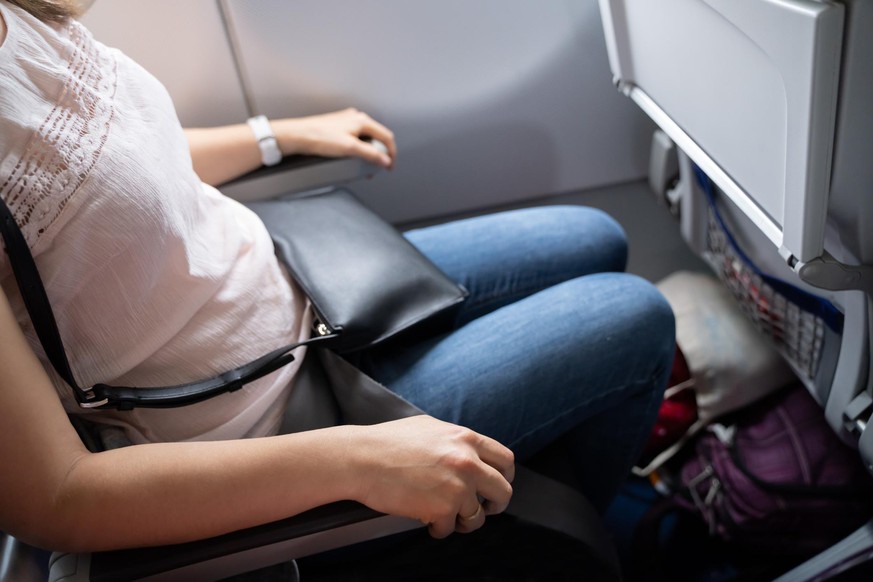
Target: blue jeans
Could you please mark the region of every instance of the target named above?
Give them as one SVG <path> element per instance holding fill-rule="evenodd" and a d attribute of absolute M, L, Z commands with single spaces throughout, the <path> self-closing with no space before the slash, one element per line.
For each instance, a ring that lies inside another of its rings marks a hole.
<path fill-rule="evenodd" d="M 654 287 L 640 278 L 620 272 L 625 268 L 627 249 L 624 234 L 616 222 L 598 210 L 573 206 L 554 206 L 499 213 L 406 232 L 407 238 L 451 277 L 471 291 L 452 332 L 413 344 L 371 349 L 354 358 L 361 369 L 431 415 L 487 434 L 511 448 L 521 462 L 549 456 L 563 458 L 570 470 L 566 477 L 582 489 L 596 507 L 603 511 L 632 466 L 654 423 L 674 354 L 674 323 L 671 308 Z"/>

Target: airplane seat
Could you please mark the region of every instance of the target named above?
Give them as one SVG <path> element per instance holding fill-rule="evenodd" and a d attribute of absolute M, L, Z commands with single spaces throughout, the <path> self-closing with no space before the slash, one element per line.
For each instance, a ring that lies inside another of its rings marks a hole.
<path fill-rule="evenodd" d="M 404 533 L 424 526 L 417 521 L 379 513 L 356 502 L 341 501 L 319 507 L 286 519 L 194 542 L 163 546 L 81 554 L 53 552 L 48 563 L 48 582 L 103 582 L 139 580 L 170 581 L 205 580 L 249 580 L 248 573 L 258 576 L 257 571 L 273 572 L 272 567 L 281 566 L 282 576 L 291 576 L 288 582 L 306 582 L 306 576 L 300 576 L 295 563 L 298 559 Z M 513 499 L 505 513 L 516 521 L 533 526 L 532 531 L 557 533 L 557 539 L 571 541 L 575 550 L 587 556 L 584 567 L 589 580 L 616 582 L 622 580 L 615 550 L 595 510 L 577 490 L 518 465 L 513 487 Z M 2 581 L 27 582 L 46 579 L 37 576 L 29 579 L 14 577 Z M 475 556 L 477 563 L 487 562 L 487 557 Z"/>
<path fill-rule="evenodd" d="M 858 449 L 863 464 L 873 473 L 873 430 L 868 427 L 873 409 L 873 164 L 868 163 L 873 156 L 873 41 L 866 32 L 873 26 L 873 4 L 860 0 L 809 2 L 802 0 L 765 0 L 741 3 L 728 0 L 599 0 L 614 83 L 658 124 L 660 150 L 675 149 L 679 180 L 665 195 L 680 216 L 680 229 L 689 246 L 709 264 L 762 333 L 769 337 L 823 410 L 830 427 L 847 443 Z M 780 578 L 780 582 L 826 578 L 855 561 L 873 556 L 873 519 L 851 536 Z M 663 150 L 653 160 L 669 160 Z"/>
<path fill-rule="evenodd" d="M 219 580 L 281 564 L 289 564 L 283 574 L 295 577 L 295 559 L 409 531 L 423 526 L 418 521 L 379 513 L 356 502 L 341 500 L 283 520 L 194 542 L 165 546 L 81 554 L 53 553 L 47 564 L 49 582 L 95 582 L 139 580 Z M 505 513 L 519 521 L 543 528 L 572 541 L 589 559 L 590 573 L 600 572 L 592 579 L 616 581 L 621 579 L 616 551 L 596 511 L 576 489 L 518 465 L 512 502 Z M 293 156 L 274 167 L 262 168 L 221 188 L 225 193 L 245 202 L 329 188 L 372 174 L 375 168 L 359 160 Z M 27 582 L 45 579 L 45 567 L 34 560 L 46 555 L 0 532 L 4 553 L 0 558 L 0 582 Z M 99 426 L 70 417 L 88 450 L 96 451 L 128 445 L 120 428 Z M 339 411 L 321 411 L 325 419 L 341 417 Z"/>

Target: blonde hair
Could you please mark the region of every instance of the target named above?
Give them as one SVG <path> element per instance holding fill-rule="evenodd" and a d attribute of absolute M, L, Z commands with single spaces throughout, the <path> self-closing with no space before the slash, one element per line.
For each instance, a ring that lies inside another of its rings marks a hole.
<path fill-rule="evenodd" d="M 80 11 L 79 6 L 75 0 L 6 0 L 11 4 L 15 5 L 25 10 L 37 18 L 43 21 L 54 22 L 62 22 L 78 16 Z"/>

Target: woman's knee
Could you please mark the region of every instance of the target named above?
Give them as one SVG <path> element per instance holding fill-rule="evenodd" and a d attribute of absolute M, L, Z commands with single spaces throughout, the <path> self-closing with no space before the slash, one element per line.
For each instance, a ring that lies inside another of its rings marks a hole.
<path fill-rule="evenodd" d="M 568 205 L 538 207 L 519 211 L 527 213 L 525 219 L 530 228 L 556 241 L 562 252 L 576 255 L 579 264 L 591 263 L 586 272 L 619 272 L 624 270 L 627 260 L 628 250 L 625 232 L 616 220 L 604 211 L 589 207 Z"/>
<path fill-rule="evenodd" d="M 622 279 L 622 284 L 628 289 L 627 294 L 633 297 L 644 323 L 654 329 L 661 330 L 672 337 L 675 330 L 674 314 L 670 305 L 658 288 L 650 282 L 634 274 L 621 274 L 618 278 Z"/>
<path fill-rule="evenodd" d="M 670 305 L 655 285 L 638 276 L 629 274 L 615 274 L 610 277 L 617 282 L 615 292 L 616 301 L 625 306 L 622 317 L 616 318 L 615 324 L 618 332 L 623 333 L 627 340 L 633 342 L 642 353 L 650 357 L 657 370 L 669 367 L 675 354 L 675 320 L 673 311 Z"/>
<path fill-rule="evenodd" d="M 624 273 L 601 273 L 569 281 L 560 287 L 560 297 L 553 298 L 565 305 L 564 311 L 568 328 L 584 330 L 585 334 L 574 334 L 578 341 L 589 350 L 595 350 L 613 366 L 623 365 L 656 372 L 670 366 L 675 353 L 675 323 L 672 308 L 655 285 L 638 276 Z M 598 338 L 592 345 L 589 333 Z M 640 366 L 632 365 L 634 361 Z"/>

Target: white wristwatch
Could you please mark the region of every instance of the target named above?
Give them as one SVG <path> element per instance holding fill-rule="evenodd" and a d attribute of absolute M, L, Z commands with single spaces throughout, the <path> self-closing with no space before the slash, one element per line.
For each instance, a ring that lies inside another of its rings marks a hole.
<path fill-rule="evenodd" d="M 278 164 L 282 158 L 282 154 L 277 141 L 270 125 L 269 121 L 265 115 L 259 115 L 246 120 L 252 130 L 257 140 L 259 148 L 261 152 L 262 162 L 265 166 L 272 166 Z"/>

